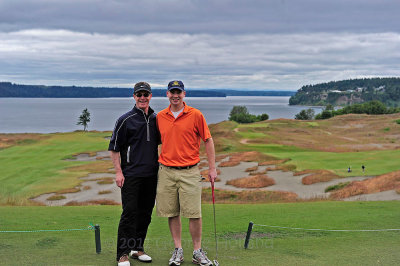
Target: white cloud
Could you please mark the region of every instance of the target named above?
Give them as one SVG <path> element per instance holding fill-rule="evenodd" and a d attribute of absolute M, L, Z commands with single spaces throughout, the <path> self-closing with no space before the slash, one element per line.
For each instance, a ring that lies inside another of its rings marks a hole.
<path fill-rule="evenodd" d="M 289 90 L 295 90 L 306 84 L 358 77 L 383 76 L 400 76 L 400 71 L 397 67 L 400 57 L 400 33 L 318 33 L 296 34 L 201 34 L 151 33 L 135 35 L 97 34 L 59 30 L 33 29 L 0 34 L 0 62 L 1 80 L 30 84 L 63 85 L 117 86 L 143 80 L 150 82 L 155 87 L 164 86 L 172 79 L 182 79 L 189 88 L 239 88 Z"/>

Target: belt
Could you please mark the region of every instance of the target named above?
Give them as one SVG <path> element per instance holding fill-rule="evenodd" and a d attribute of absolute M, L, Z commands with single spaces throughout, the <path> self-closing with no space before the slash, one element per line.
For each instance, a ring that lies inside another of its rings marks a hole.
<path fill-rule="evenodd" d="M 183 166 L 166 166 L 166 167 L 179 170 L 188 169 L 189 169 L 197 165 L 198 164 L 193 164 L 195 165 Z"/>

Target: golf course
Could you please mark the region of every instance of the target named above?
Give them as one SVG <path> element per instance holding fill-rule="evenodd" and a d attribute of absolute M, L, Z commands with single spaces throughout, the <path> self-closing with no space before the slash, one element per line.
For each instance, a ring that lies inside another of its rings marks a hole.
<path fill-rule="evenodd" d="M 400 198 L 400 115 L 362 115 L 350 114 L 324 120 L 302 121 L 282 119 L 243 124 L 227 121 L 209 126 L 215 143 L 220 180 L 216 185 L 216 214 L 218 255 L 215 248 L 211 191 L 206 181 L 203 187 L 203 245 L 210 259 L 218 259 L 220 265 L 396 265 L 400 260 L 400 200 L 388 200 L 387 193 L 391 193 L 390 199 Z M 98 155 L 107 150 L 111 132 L 76 132 L 45 134 L 0 134 L 0 265 L 115 265 L 116 236 L 121 208 L 119 198 L 105 196 L 113 194 L 114 185 L 112 164 L 108 157 Z M 153 257 L 153 265 L 166 265 L 173 247 L 166 219 L 158 217 L 154 212 L 145 246 L 146 252 Z M 323 189 L 317 197 L 302 197 L 293 185 L 283 186 L 279 178 L 296 178 L 298 187 Z M 183 224 L 184 265 L 191 265 L 191 239 L 187 229 L 188 224 L 185 218 Z M 97 254 L 93 226 L 100 225 L 101 239 L 101 252 Z M 69 195 L 91 193 L 97 196 L 91 200 L 69 200 Z M 249 222 L 255 223 L 248 248 L 243 248 Z M 61 206 L 48 206 L 50 202 L 62 202 Z M 375 200 L 357 200 L 374 196 Z M 45 194 L 45 201 L 36 200 Z M 85 184 L 90 179 L 93 185 Z M 200 164 L 203 171 L 208 168 Z M 204 146 L 201 155 L 204 158 Z"/>

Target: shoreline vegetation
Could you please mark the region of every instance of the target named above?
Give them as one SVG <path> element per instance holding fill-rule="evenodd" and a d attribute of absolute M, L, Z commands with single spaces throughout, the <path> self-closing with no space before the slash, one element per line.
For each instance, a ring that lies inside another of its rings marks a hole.
<path fill-rule="evenodd" d="M 268 171 L 290 171 L 299 175 L 308 175 L 302 179 L 305 186 L 327 181 L 356 176 L 377 177 L 374 180 L 362 183 L 351 182 L 341 187 L 335 188 L 335 198 L 339 198 L 388 190 L 400 191 L 400 176 L 398 164 L 400 153 L 400 114 L 375 115 L 357 114 L 347 114 L 324 120 L 304 121 L 289 119 L 276 119 L 247 124 L 241 124 L 231 121 L 226 121 L 210 125 L 220 167 L 236 165 L 242 162 L 256 162 L 259 166 L 266 166 L 266 172 L 258 172 L 257 168 L 249 168 L 244 171 L 248 178 L 237 181 L 239 187 L 248 187 L 272 185 L 271 181 L 264 177 L 252 177 L 256 175 L 268 175 Z M 112 174 L 111 162 L 99 157 L 91 161 L 72 160 L 81 154 L 96 156 L 97 152 L 106 150 L 108 139 L 112 132 L 82 131 L 45 134 L 0 134 L 0 158 L 1 172 L 0 205 L 35 205 L 30 199 L 42 194 L 63 191 L 77 187 L 83 182 L 81 178 L 93 173 L 105 173 Z M 261 202 L 298 202 L 297 196 L 268 191 L 247 191 L 237 192 L 221 191 L 219 202 L 234 203 Z M 203 193 L 206 203 L 209 196 L 209 192 L 206 188 Z M 351 167 L 352 171 L 348 173 L 347 168 Z M 364 173 L 362 165 L 366 167 Z"/>
<path fill-rule="evenodd" d="M 334 81 L 312 85 L 306 85 L 301 87 L 289 100 L 289 105 L 322 106 L 332 105 L 335 106 L 345 106 L 355 104 L 359 104 L 372 101 L 379 101 L 390 107 L 400 107 L 400 78 L 374 78 L 354 79 L 338 81 Z"/>
<path fill-rule="evenodd" d="M 133 92 L 133 88 L 98 87 L 59 86 L 29 85 L 14 84 L 10 82 L 0 82 L 0 97 L 43 98 L 97 98 L 132 97 Z M 187 97 L 215 97 L 238 96 L 291 96 L 296 93 L 293 91 L 282 91 L 260 90 L 246 90 L 218 89 L 208 89 L 205 88 L 201 89 L 187 89 Z M 152 91 L 153 97 L 165 97 L 166 89 L 153 88 Z"/>

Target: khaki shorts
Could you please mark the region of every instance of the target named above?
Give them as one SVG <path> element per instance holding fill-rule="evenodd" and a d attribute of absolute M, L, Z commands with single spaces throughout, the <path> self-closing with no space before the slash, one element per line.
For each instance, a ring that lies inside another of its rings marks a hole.
<path fill-rule="evenodd" d="M 156 200 L 156 205 L 157 215 L 163 217 L 174 217 L 180 215 L 187 218 L 201 218 L 201 206 L 202 178 L 198 166 L 195 166 L 189 169 L 174 169 L 160 164 L 158 175 L 157 193 Z"/>

